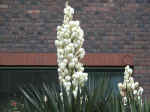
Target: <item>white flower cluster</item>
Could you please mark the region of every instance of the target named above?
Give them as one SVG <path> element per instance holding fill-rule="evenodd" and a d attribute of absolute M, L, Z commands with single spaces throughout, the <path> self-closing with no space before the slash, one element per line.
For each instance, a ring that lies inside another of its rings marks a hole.
<path fill-rule="evenodd" d="M 84 70 L 83 64 L 79 62 L 85 55 L 85 51 L 82 47 L 84 40 L 83 35 L 84 37 L 84 33 L 80 26 L 80 22 L 78 21 L 74 21 L 72 20 L 74 12 L 74 9 L 66 3 L 66 7 L 64 10 L 64 20 L 62 26 L 58 26 L 57 29 L 57 40 L 55 40 L 55 44 L 57 48 L 57 55 L 58 71 L 60 84 L 65 87 L 65 88 L 68 93 L 68 95 L 71 88 L 75 97 L 77 94 L 78 86 L 80 87 L 84 86 L 84 84 L 88 79 L 88 74 L 83 72 Z"/>
<path fill-rule="evenodd" d="M 124 79 L 123 83 L 118 83 L 118 88 L 119 86 L 120 93 L 123 98 L 123 101 L 126 106 L 127 98 L 127 94 L 131 94 L 130 95 L 132 94 L 136 100 L 137 98 L 138 101 L 142 101 L 142 97 L 143 89 L 142 87 L 139 87 L 139 83 L 138 82 L 134 82 L 134 80 L 132 76 L 131 76 L 133 71 L 132 70 L 129 66 L 126 66 L 125 69 L 124 75 Z"/>

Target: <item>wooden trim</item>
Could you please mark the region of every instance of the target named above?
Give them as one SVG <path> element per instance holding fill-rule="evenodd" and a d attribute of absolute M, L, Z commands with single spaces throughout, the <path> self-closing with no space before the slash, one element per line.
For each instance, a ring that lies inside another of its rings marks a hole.
<path fill-rule="evenodd" d="M 83 60 L 83 63 L 88 66 L 122 66 L 129 65 L 133 66 L 133 55 L 131 54 L 117 54 L 113 53 L 111 54 L 105 53 L 107 54 L 101 53 L 97 53 L 93 54 L 87 54 Z"/>
<path fill-rule="evenodd" d="M 57 66 L 57 61 L 56 53 L 0 53 L 0 66 L 33 66 Z M 104 53 L 88 53 L 84 58 L 82 61 L 83 64 L 87 66 L 119 66 L 132 65 L 133 67 L 133 55 L 131 54 L 121 54 L 114 53 L 110 54 Z"/>

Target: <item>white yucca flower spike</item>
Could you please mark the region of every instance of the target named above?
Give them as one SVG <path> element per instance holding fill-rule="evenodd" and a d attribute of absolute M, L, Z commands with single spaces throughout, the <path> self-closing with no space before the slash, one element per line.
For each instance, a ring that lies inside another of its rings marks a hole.
<path fill-rule="evenodd" d="M 134 81 L 134 78 L 132 76 L 133 71 L 129 66 L 128 64 L 125 68 L 124 76 L 124 80 L 123 83 L 118 83 L 118 87 L 120 91 L 120 93 L 123 98 L 124 101 L 123 101 L 125 106 L 127 102 L 127 100 L 124 100 L 125 99 L 127 99 L 127 94 L 131 94 L 134 95 L 135 100 L 137 100 L 141 102 L 142 102 L 142 100 L 143 88 L 141 87 L 139 87 L 139 83 Z"/>
<path fill-rule="evenodd" d="M 88 75 L 87 73 L 83 73 L 84 69 L 83 65 L 80 61 L 85 55 L 85 51 L 82 47 L 84 40 L 84 33 L 81 27 L 80 26 L 80 22 L 78 21 L 74 21 L 73 19 L 74 9 L 70 6 L 69 6 L 68 2 L 66 2 L 66 6 L 64 10 L 64 20 L 62 25 L 57 27 L 57 40 L 55 40 L 55 44 L 57 48 L 57 54 L 58 70 L 60 85 L 64 86 L 68 94 L 71 88 L 75 97 L 77 95 L 78 87 L 78 86 L 80 87 L 84 86 L 84 84 L 87 80 L 88 79 Z"/>

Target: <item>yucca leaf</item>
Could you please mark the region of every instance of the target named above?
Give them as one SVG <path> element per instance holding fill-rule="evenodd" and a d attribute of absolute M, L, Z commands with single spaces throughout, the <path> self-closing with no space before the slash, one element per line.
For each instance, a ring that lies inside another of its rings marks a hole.
<path fill-rule="evenodd" d="M 29 96 L 29 95 L 24 89 L 20 88 L 21 92 L 23 93 L 25 97 L 30 103 L 30 104 L 34 105 L 32 106 L 36 108 L 35 109 L 39 112 L 41 112 L 41 108 L 40 110 L 38 103 L 34 100 L 33 99 L 33 98 Z"/>

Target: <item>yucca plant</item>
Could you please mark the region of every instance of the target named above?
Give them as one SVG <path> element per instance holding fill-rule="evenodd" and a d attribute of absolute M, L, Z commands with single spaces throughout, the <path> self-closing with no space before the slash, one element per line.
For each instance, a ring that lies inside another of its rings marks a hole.
<path fill-rule="evenodd" d="M 91 86 L 91 83 L 87 83 L 87 86 L 83 87 L 81 93 L 79 89 L 78 92 L 76 99 L 73 94 L 70 90 L 70 96 L 68 96 L 65 89 L 63 87 L 62 90 L 63 94 L 61 97 L 60 93 L 60 89 L 59 88 L 54 86 L 52 87 L 48 86 L 50 85 L 43 84 L 42 88 L 38 88 L 31 85 L 32 86 L 24 87 L 20 88 L 20 89 L 23 94 L 25 98 L 24 102 L 25 104 L 24 112 L 109 112 L 109 110 L 111 111 L 112 98 L 112 90 L 111 90 L 108 78 L 104 78 L 104 79 L 98 81 Z"/>
<path fill-rule="evenodd" d="M 61 97 L 59 87 L 54 86 L 50 86 L 45 84 L 40 88 L 35 87 L 31 85 L 27 87 L 24 87 L 20 88 L 20 89 L 24 96 L 24 112 L 150 112 L 150 101 L 144 100 L 142 105 L 131 98 L 130 98 L 130 102 L 127 103 L 127 105 L 124 105 L 122 101 L 122 97 L 119 95 L 113 94 L 111 86 L 110 86 L 108 78 L 107 78 L 102 79 L 97 81 L 93 79 L 94 83 L 91 83 L 93 81 L 89 81 L 90 83 L 87 83 L 85 87 L 83 87 L 81 92 L 80 93 L 78 89 L 78 93 L 76 99 L 72 93 L 68 96 L 66 91 L 63 87 L 62 90 L 63 94 Z M 132 96 L 127 96 L 130 97 L 131 97 Z"/>
<path fill-rule="evenodd" d="M 106 106 L 108 107 L 108 111 L 106 112 L 124 112 L 124 108 L 121 98 L 122 100 L 121 96 L 113 94 L 112 94 L 109 104 Z"/>

